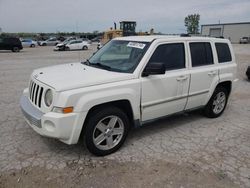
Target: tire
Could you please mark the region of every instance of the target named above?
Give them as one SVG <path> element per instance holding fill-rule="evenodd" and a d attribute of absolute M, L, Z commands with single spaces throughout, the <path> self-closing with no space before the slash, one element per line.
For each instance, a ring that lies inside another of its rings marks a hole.
<path fill-rule="evenodd" d="M 123 144 L 127 136 L 129 128 L 129 120 L 126 114 L 120 109 L 116 107 L 110 106 L 105 107 L 107 108 L 101 108 L 93 111 L 89 117 L 87 121 L 85 132 L 85 143 L 89 151 L 93 154 L 99 156 L 104 156 L 112 153 L 118 150 Z"/>
<path fill-rule="evenodd" d="M 87 46 L 83 46 L 82 50 L 83 49 L 84 50 L 88 50 L 88 47 Z"/>
<path fill-rule="evenodd" d="M 30 47 L 32 48 L 35 47 L 34 43 L 33 45 L 32 43 Z"/>
<path fill-rule="evenodd" d="M 250 82 L 250 75 L 247 75 L 247 78 Z"/>
<path fill-rule="evenodd" d="M 65 47 L 65 51 L 70 51 L 70 48 L 69 47 Z"/>
<path fill-rule="evenodd" d="M 47 44 L 45 43 L 43 43 L 42 46 L 47 46 Z"/>
<path fill-rule="evenodd" d="M 250 66 L 248 66 L 246 73 L 246 75 L 249 81 L 250 79 Z"/>
<path fill-rule="evenodd" d="M 12 52 L 19 52 L 20 51 L 19 47 L 13 47 L 12 50 Z"/>
<path fill-rule="evenodd" d="M 228 99 L 229 94 L 227 89 L 223 88 L 225 87 L 218 86 L 215 90 L 212 96 L 207 104 L 204 109 L 204 115 L 210 118 L 216 118 L 220 116 L 224 111 L 226 107 Z"/>

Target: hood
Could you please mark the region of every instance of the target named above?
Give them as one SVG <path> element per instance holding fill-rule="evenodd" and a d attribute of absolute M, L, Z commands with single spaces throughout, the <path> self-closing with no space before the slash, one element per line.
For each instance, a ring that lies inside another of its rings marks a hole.
<path fill-rule="evenodd" d="M 32 73 L 32 77 L 41 82 L 53 88 L 57 91 L 62 91 L 90 86 L 97 85 L 126 80 L 132 79 L 134 78 L 133 74 L 113 72 L 81 64 L 82 63 L 72 63 L 68 64 L 60 65 L 37 69 Z"/>
<path fill-rule="evenodd" d="M 60 43 L 55 46 L 59 47 L 64 46 L 66 44 L 62 43 Z"/>

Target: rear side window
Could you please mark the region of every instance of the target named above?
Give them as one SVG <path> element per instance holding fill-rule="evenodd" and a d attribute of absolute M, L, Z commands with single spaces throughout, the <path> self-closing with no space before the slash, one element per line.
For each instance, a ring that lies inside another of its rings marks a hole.
<path fill-rule="evenodd" d="M 166 70 L 171 70 L 185 68 L 185 53 L 184 44 L 182 43 L 175 43 L 173 44 L 166 44 L 160 45 L 157 47 L 149 61 L 149 63 L 158 63 L 160 62 L 165 64 Z"/>
<path fill-rule="evenodd" d="M 19 44 L 20 42 L 21 41 L 17 38 L 4 38 L 4 43 L 13 44 Z"/>
<path fill-rule="evenodd" d="M 232 61 L 232 59 L 229 47 L 227 43 L 215 43 L 217 53 L 218 57 L 218 59 L 219 63 L 223 63 Z"/>
<path fill-rule="evenodd" d="M 197 42 L 193 43 L 189 43 L 191 52 L 192 66 L 194 67 L 208 65 L 215 63 L 213 61 L 213 56 L 211 47 L 210 43 L 206 42 Z"/>

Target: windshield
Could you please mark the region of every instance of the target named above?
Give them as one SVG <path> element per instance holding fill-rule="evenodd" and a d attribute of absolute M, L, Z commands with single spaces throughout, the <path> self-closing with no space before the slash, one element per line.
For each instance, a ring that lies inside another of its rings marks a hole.
<path fill-rule="evenodd" d="M 74 40 L 75 39 L 69 38 L 65 40 L 64 39 L 63 44 L 66 44 Z"/>
<path fill-rule="evenodd" d="M 65 42 L 64 40 L 62 44 L 66 44 L 70 42 L 70 40 L 65 40 Z"/>
<path fill-rule="evenodd" d="M 146 42 L 140 42 L 117 40 L 112 40 L 105 45 L 91 57 L 88 61 L 88 65 L 112 71 L 128 73 L 132 73 L 135 69 L 145 53 L 150 43 Z"/>

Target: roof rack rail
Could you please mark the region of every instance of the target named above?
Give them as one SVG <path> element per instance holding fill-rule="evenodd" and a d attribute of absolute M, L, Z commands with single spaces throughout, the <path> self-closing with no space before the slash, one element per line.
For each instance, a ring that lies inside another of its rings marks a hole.
<path fill-rule="evenodd" d="M 181 36 L 179 37 L 192 37 L 190 36 L 192 35 L 183 33 L 179 35 Z"/>
<path fill-rule="evenodd" d="M 214 38 L 219 38 L 224 39 L 224 36 L 218 36 L 220 37 L 216 37 Z"/>

